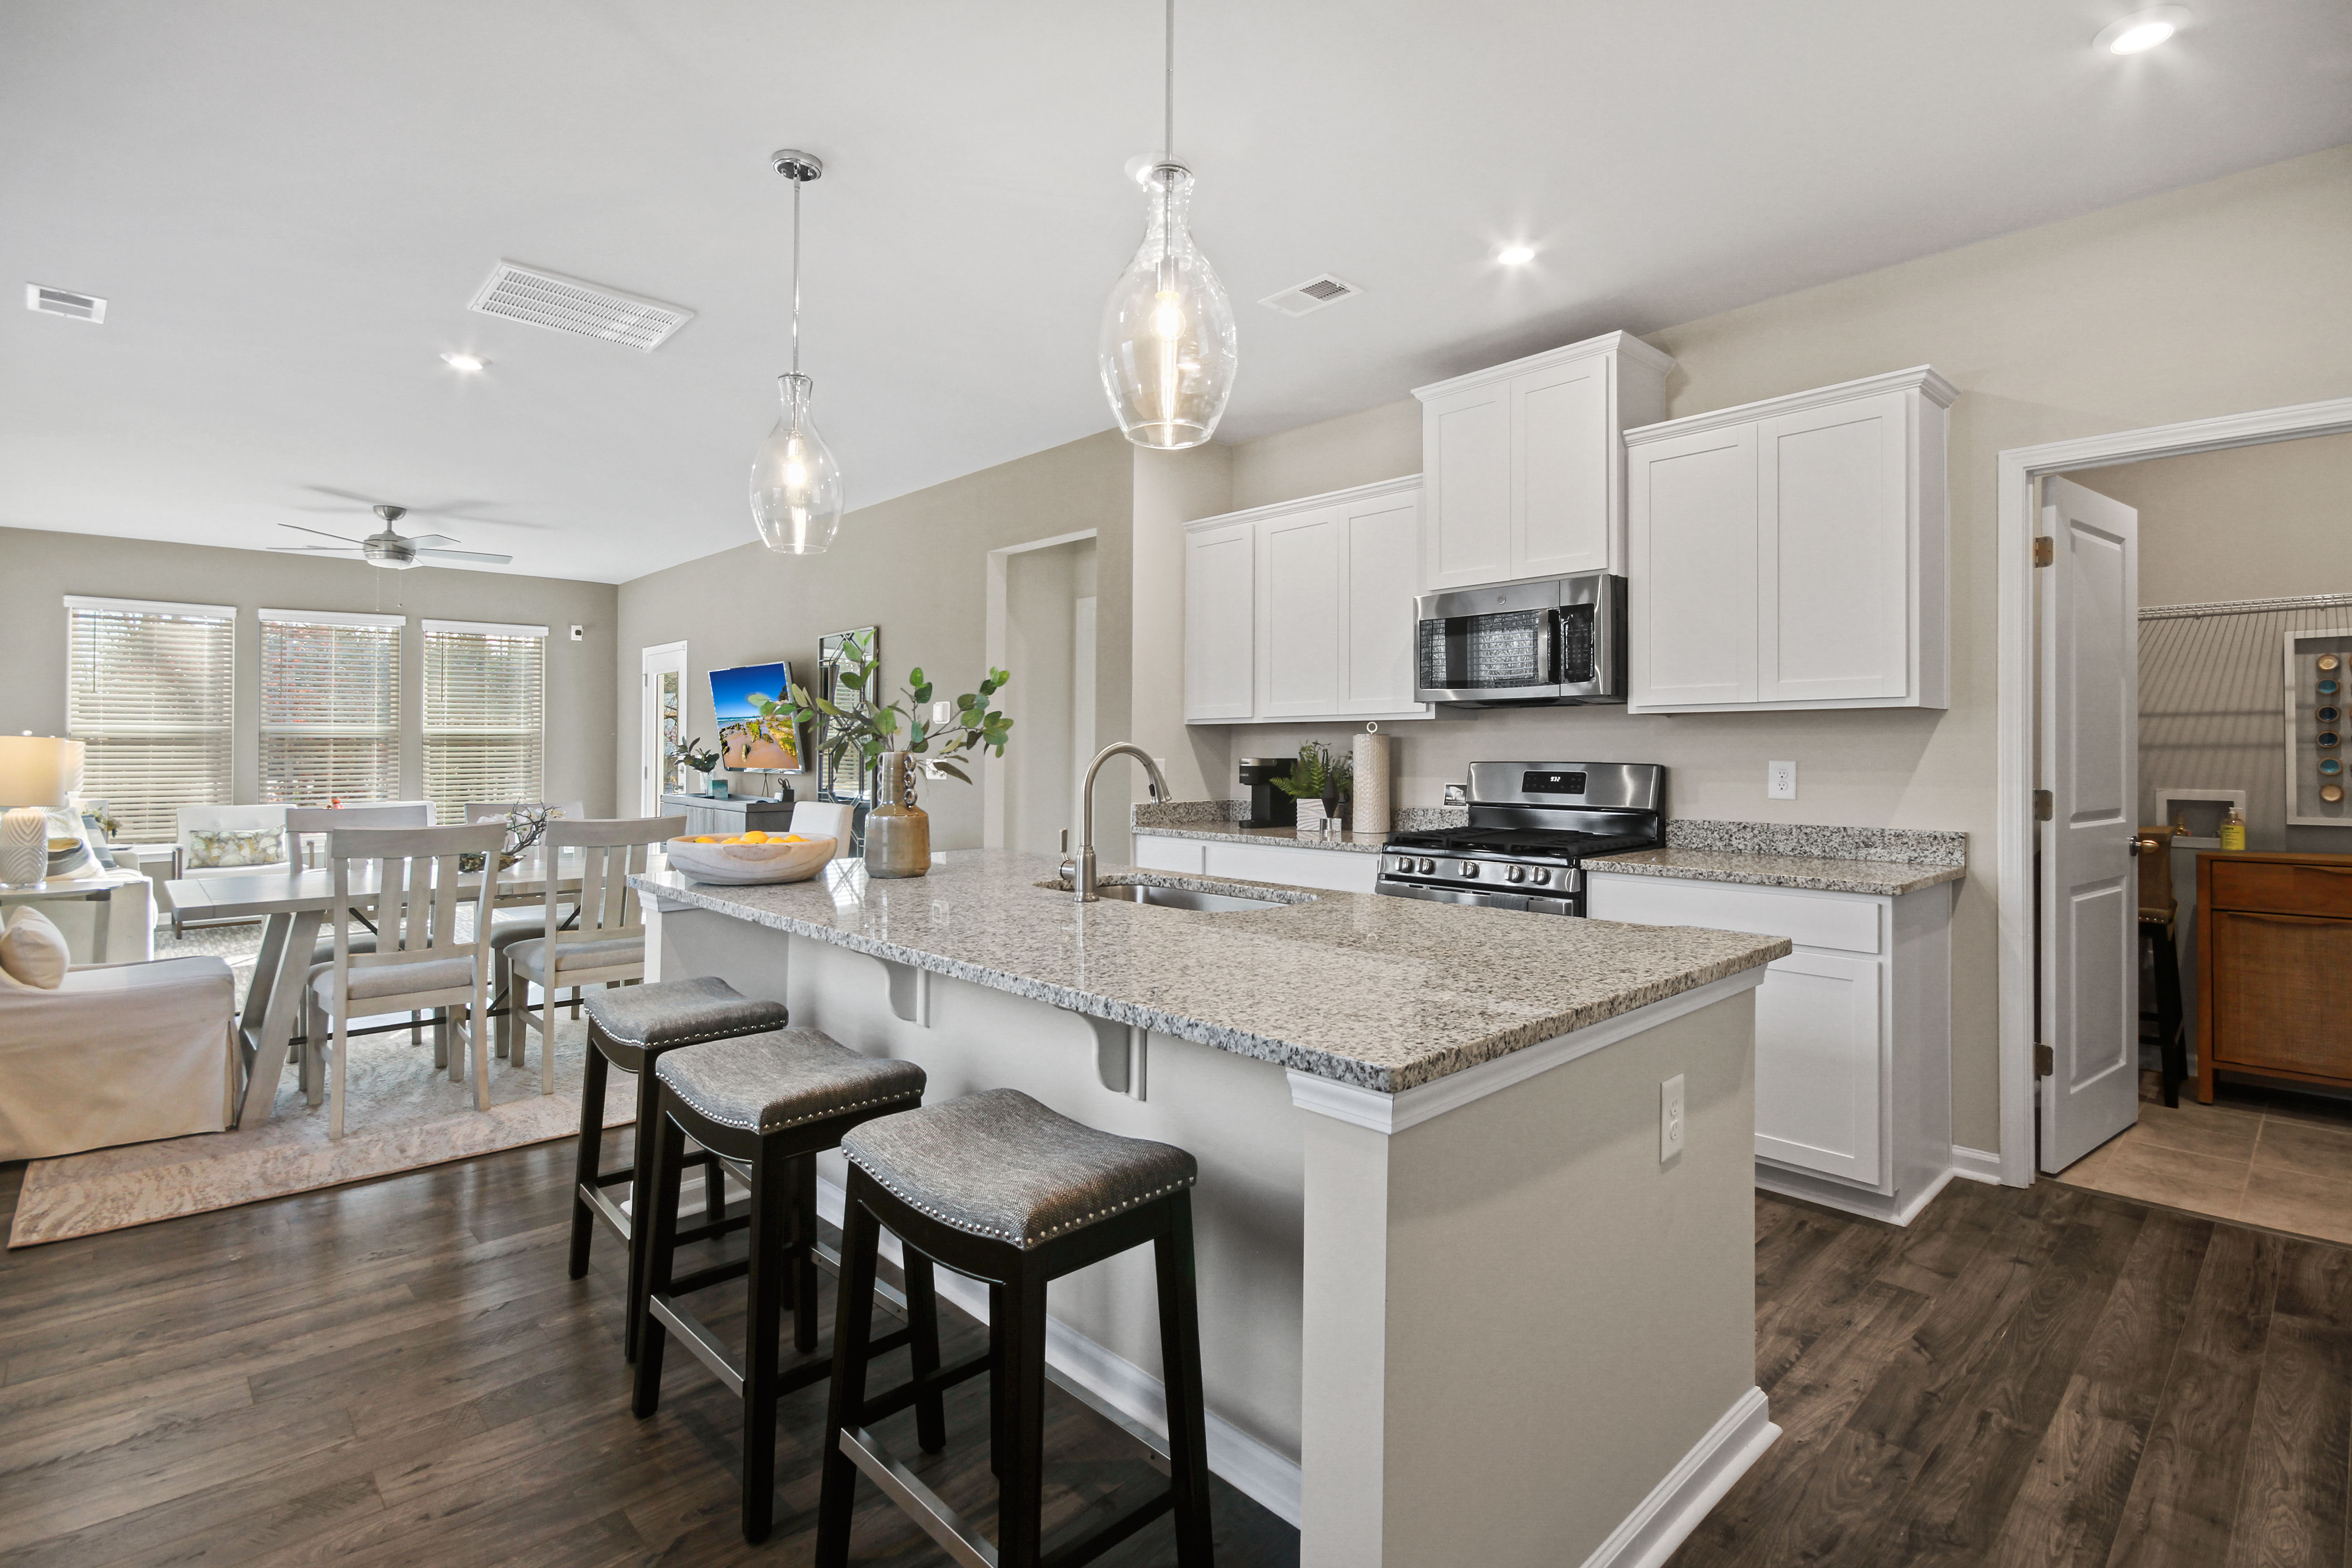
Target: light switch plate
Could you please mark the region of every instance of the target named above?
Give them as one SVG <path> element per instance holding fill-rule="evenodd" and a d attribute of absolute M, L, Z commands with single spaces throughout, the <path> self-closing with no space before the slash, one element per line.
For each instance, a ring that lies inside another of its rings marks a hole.
<path fill-rule="evenodd" d="M 1683 1152 L 1685 1138 L 1685 1075 L 1678 1074 L 1662 1082 L 1660 1111 L 1660 1162 L 1668 1163 Z"/>
<path fill-rule="evenodd" d="M 578 625 L 573 625 L 569 627 L 571 642 L 581 642 L 584 640 L 584 626 Z"/>
<path fill-rule="evenodd" d="M 1768 761 L 1768 799 L 1797 799 L 1797 763 L 1793 761 Z"/>
<path fill-rule="evenodd" d="M 945 725 L 952 721 L 955 711 L 953 703 L 946 700 L 933 701 L 930 707 L 930 722 L 935 725 Z"/>

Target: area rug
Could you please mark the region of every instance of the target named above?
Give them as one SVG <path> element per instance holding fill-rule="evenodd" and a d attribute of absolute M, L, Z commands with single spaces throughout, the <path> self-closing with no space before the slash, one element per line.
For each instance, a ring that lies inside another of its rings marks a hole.
<path fill-rule="evenodd" d="M 339 1143 L 327 1136 L 328 1106 L 309 1107 L 291 1066 L 283 1073 L 272 1119 L 259 1127 L 138 1144 L 32 1163 L 26 1169 L 7 1242 L 12 1248 L 58 1241 L 382 1176 L 576 1133 L 579 1126 L 586 1025 L 558 1015 L 555 1092 L 542 1095 L 535 1032 L 522 1069 L 492 1059 L 490 1110 L 475 1110 L 470 1082 L 454 1082 L 433 1064 L 431 1027 L 417 1046 L 404 1030 L 353 1039 L 344 1138 Z M 157 941 L 159 957 L 192 951 L 215 952 L 235 964 L 242 994 L 258 927 L 190 932 L 202 942 Z M 635 1079 L 616 1072 L 608 1079 L 604 1124 L 624 1126 L 635 1119 Z"/>

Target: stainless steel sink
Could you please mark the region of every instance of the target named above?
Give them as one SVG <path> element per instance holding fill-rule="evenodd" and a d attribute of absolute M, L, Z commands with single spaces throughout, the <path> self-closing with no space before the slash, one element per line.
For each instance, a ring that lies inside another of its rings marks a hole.
<path fill-rule="evenodd" d="M 1276 909 L 1286 907 L 1280 900 L 1263 900 L 1149 884 L 1105 883 L 1097 885 L 1097 898 L 1206 912 L 1230 912 Z"/>

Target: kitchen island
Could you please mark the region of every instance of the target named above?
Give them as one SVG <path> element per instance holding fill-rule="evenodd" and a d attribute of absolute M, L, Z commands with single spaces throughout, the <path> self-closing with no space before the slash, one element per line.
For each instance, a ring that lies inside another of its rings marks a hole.
<path fill-rule="evenodd" d="M 924 879 L 872 881 L 850 860 L 803 884 L 743 888 L 697 886 L 673 871 L 643 876 L 659 975 L 718 974 L 856 1049 L 920 1062 L 932 1102 L 992 1087 L 1015 1087 L 1080 1121 L 1192 1150 L 1212 1468 L 1299 1527 L 1307 1565 L 1607 1564 L 1656 1561 L 1775 1436 L 1754 1377 L 1752 1257 L 1753 988 L 1788 942 L 1735 932 L 1644 927 L 1144 873 L 1103 878 L 1237 897 L 1260 906 L 1208 910 L 1069 897 L 1045 856 L 982 850 L 945 854 Z M 1048 1351 L 1063 1382 L 1148 1427 L 1159 1425 L 1154 1291 L 1148 1254 L 1116 1258 L 1055 1286 Z M 1666 1150 L 1661 1100 L 1670 1081 L 1681 1092 L 1680 1148 Z M 984 1316 L 985 1294 L 946 1278 L 943 1293 Z M 838 1156 L 820 1167 L 837 1190 Z"/>

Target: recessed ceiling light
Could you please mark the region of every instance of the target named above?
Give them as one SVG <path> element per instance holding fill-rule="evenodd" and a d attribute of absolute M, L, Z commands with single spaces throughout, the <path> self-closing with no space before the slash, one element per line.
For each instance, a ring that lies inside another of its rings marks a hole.
<path fill-rule="evenodd" d="M 1535 252 L 1532 247 L 1523 245 L 1506 246 L 1497 251 L 1496 259 L 1502 264 L 1515 266 L 1524 264 L 1533 259 Z"/>
<path fill-rule="evenodd" d="M 2116 55 L 2131 55 L 2155 47 L 2174 37 L 2190 19 L 2189 9 L 2179 5 L 2163 5 L 2129 14 L 2110 24 L 2096 36 L 2094 47 Z"/>
<path fill-rule="evenodd" d="M 441 355 L 442 359 L 452 367 L 463 373 L 479 373 L 487 367 L 489 362 L 473 354 L 462 353 L 448 353 Z"/>

